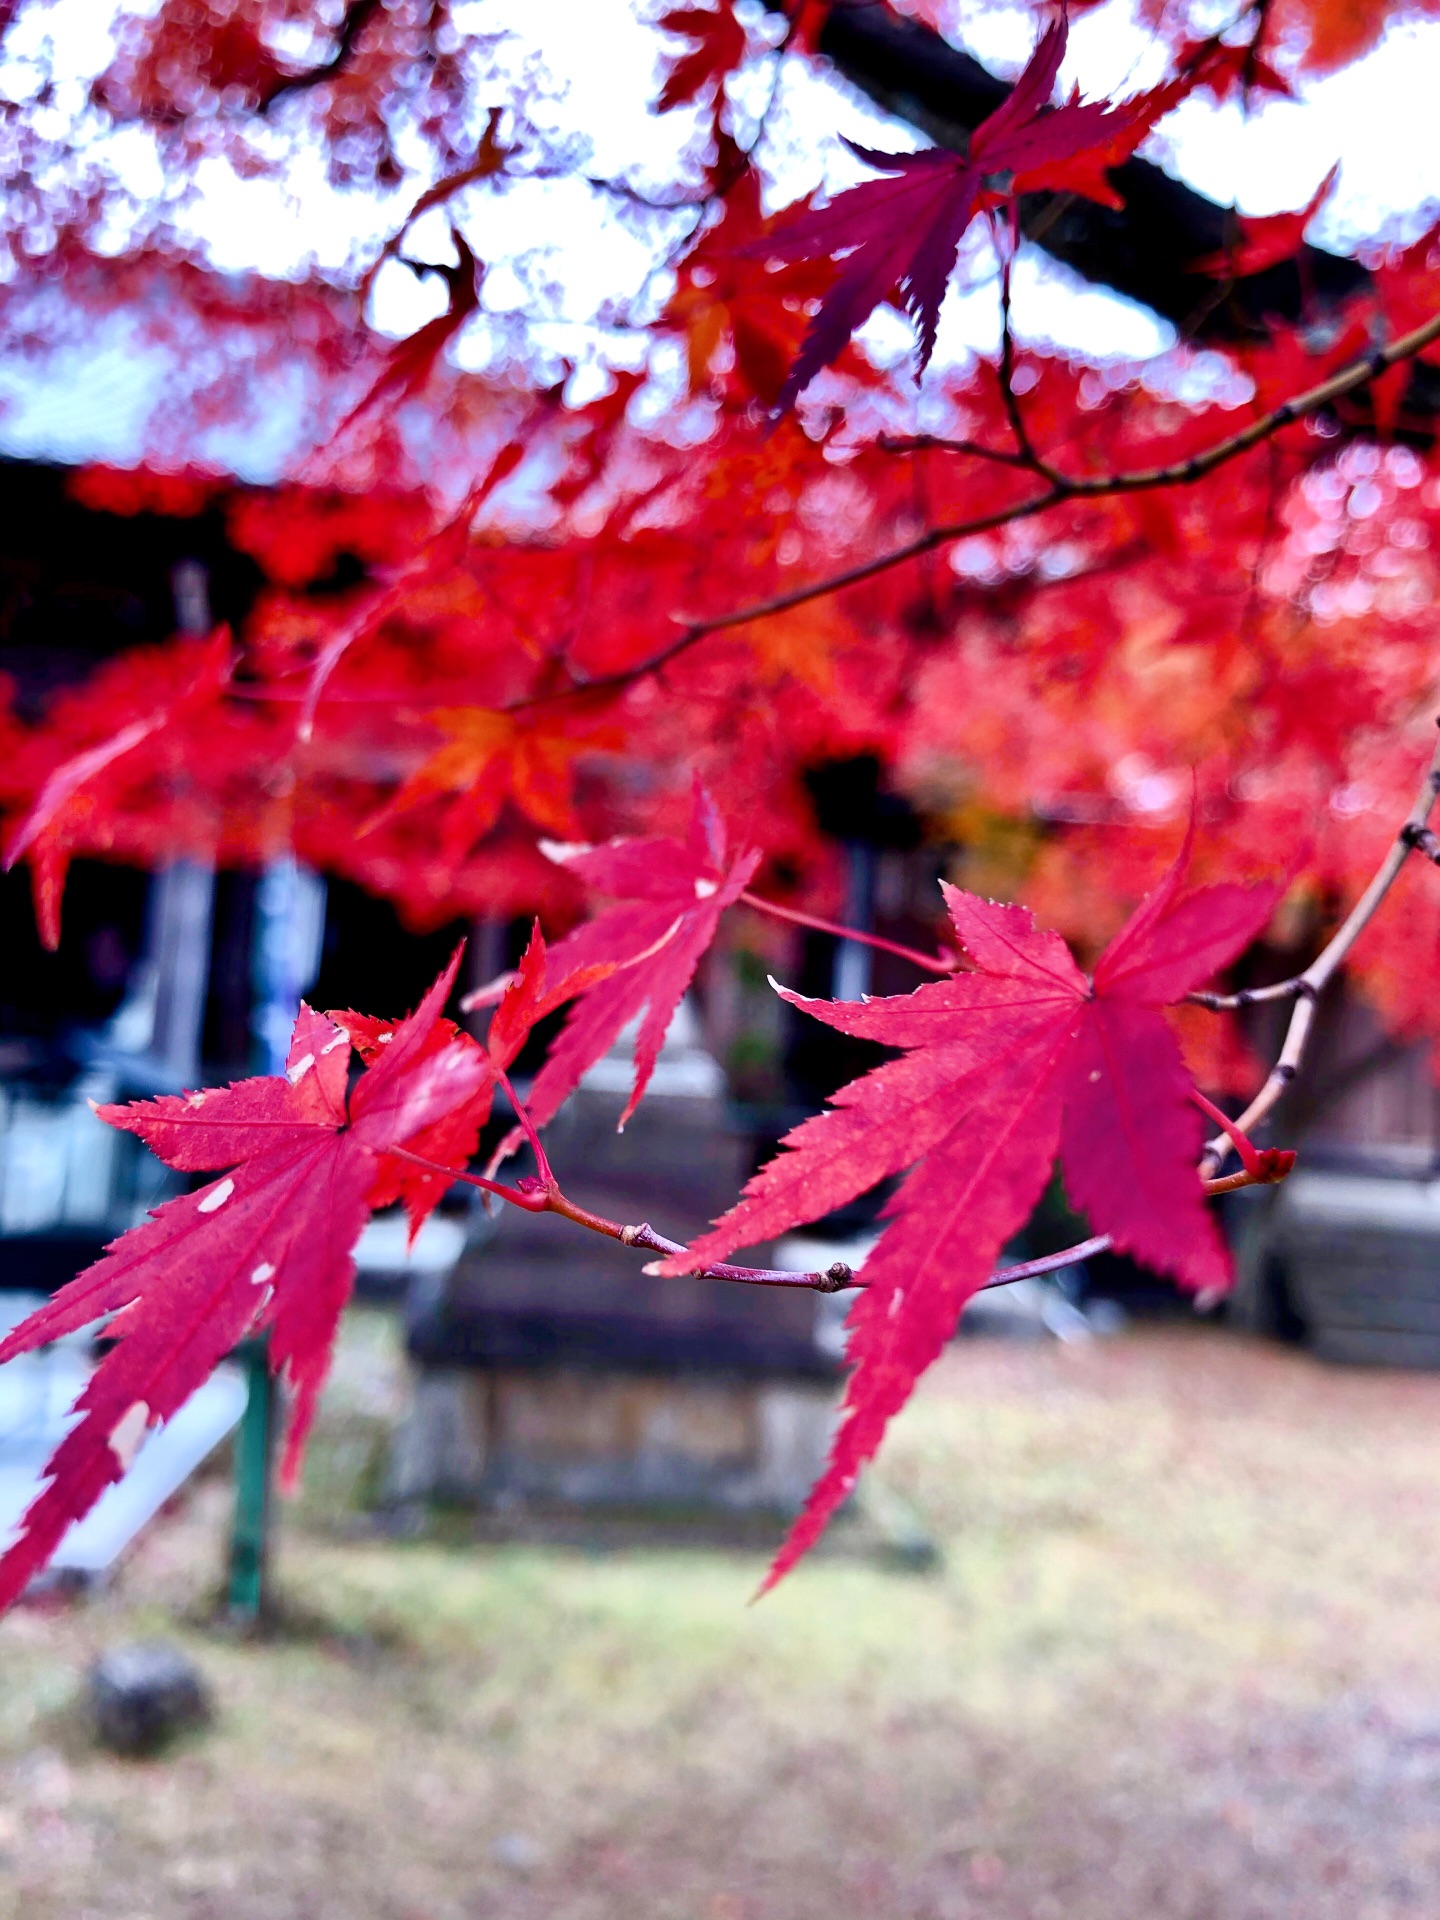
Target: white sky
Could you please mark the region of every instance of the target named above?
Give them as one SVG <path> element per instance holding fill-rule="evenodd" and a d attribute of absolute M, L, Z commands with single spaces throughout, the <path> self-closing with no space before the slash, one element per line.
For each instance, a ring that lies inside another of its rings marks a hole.
<path fill-rule="evenodd" d="M 1250 118 L 1201 94 L 1174 113 L 1146 150 L 1210 197 L 1259 214 L 1301 206 L 1337 158 L 1343 164 L 1339 188 L 1309 237 L 1344 250 L 1386 231 L 1417 232 L 1427 204 L 1440 201 L 1440 143 L 1433 136 L 1440 90 L 1440 24 L 1399 27 L 1361 64 L 1308 86 L 1301 102 L 1271 102 Z M 603 363 L 634 359 L 639 342 L 605 323 L 606 304 L 635 296 L 651 263 L 650 247 L 619 212 L 575 179 L 470 189 L 451 205 L 473 248 L 491 264 L 484 294 L 488 317 L 469 326 L 458 349 L 465 364 L 482 367 L 505 350 L 505 314 L 527 314 L 541 347 L 589 368 L 598 387 Z M 635 0 L 470 0 L 468 20 L 488 33 L 507 31 L 500 58 L 513 79 L 540 61 L 554 82 L 528 110 L 546 135 L 581 135 L 590 143 L 583 170 L 664 191 L 695 123 L 686 112 L 651 118 L 657 36 L 635 18 Z M 387 200 L 331 189 L 313 155 L 294 165 L 285 181 L 240 181 L 218 162 L 206 167 L 189 221 L 218 268 L 294 275 L 312 262 L 331 272 L 374 247 L 426 182 L 423 176 Z M 831 191 L 865 175 L 838 136 L 904 149 L 920 143 L 914 132 L 791 60 L 767 137 L 766 158 L 786 200 L 823 182 Z M 1169 345 L 1170 330 L 1146 311 L 1078 281 L 1030 249 L 1017 270 L 1015 312 L 1020 337 L 1095 357 L 1145 358 Z M 87 396 L 83 355 L 46 394 L 0 369 L 0 395 L 11 399 L 0 442 L 17 451 L 39 451 L 67 418 L 56 452 L 75 459 L 86 436 L 118 442 L 89 456 L 116 459 L 142 408 L 133 379 L 117 370 L 124 343 L 111 342 L 94 356 L 93 374 L 117 396 L 109 431 L 103 397 Z M 1157 79 L 1164 53 L 1135 21 L 1132 0 L 1112 0 L 1075 22 L 1063 80 L 1089 95 L 1122 94 Z M 33 17 L 57 46 L 57 66 L 74 74 L 70 110 L 106 59 L 113 0 L 56 0 Z M 1034 43 L 1034 15 L 1020 7 L 1004 14 L 986 0 L 960 1 L 958 38 L 996 71 L 1016 72 Z M 947 299 L 937 358 L 943 362 L 994 346 L 997 298 L 983 250 L 968 267 L 981 284 Z M 408 333 L 439 309 L 443 289 L 390 264 L 377 282 L 373 317 L 387 332 Z M 160 178 L 144 134 L 130 132 L 118 148 L 137 195 L 155 191 Z M 882 313 L 864 336 L 877 352 L 902 354 L 911 338 L 906 322 Z M 419 258 L 445 257 L 446 216 L 437 212 L 413 229 L 409 250 Z M 9 84 L 22 90 L 24 41 Z M 266 468 L 284 456 L 278 444 L 257 457 Z M 477 124 L 492 100 L 475 101 Z"/>

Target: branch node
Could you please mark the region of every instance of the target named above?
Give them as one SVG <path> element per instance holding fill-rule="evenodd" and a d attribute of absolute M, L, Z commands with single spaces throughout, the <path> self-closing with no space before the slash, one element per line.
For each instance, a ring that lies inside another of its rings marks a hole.
<path fill-rule="evenodd" d="M 1407 847 L 1420 853 L 1436 864 L 1440 864 L 1440 836 L 1427 826 L 1410 820 L 1401 828 L 1399 838 Z M 1431 776 L 1432 787 L 1440 793 L 1440 770 Z"/>

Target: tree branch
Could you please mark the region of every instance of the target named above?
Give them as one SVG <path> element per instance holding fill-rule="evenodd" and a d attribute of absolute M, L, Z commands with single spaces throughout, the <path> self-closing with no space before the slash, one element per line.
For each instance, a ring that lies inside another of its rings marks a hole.
<path fill-rule="evenodd" d="M 345 70 L 353 56 L 360 35 L 381 7 L 383 0 L 352 0 L 341 20 L 334 51 L 328 59 L 314 67 L 281 79 L 267 92 L 260 105 L 260 113 L 265 115 L 276 102 L 294 93 L 307 91 L 336 77 Z"/>
<path fill-rule="evenodd" d="M 1271 1112 L 1295 1078 L 1312 1034 L 1319 996 L 1341 965 L 1393 886 L 1410 853 L 1417 850 L 1436 860 L 1440 839 L 1428 828 L 1428 820 L 1440 794 L 1440 748 L 1438 744 L 1410 811 L 1384 861 L 1334 936 L 1307 969 L 1290 980 L 1255 992 L 1248 1001 L 1242 996 L 1203 996 L 1199 1003 L 1213 1007 L 1252 1004 L 1259 999 L 1293 998 L 1297 1000 L 1278 1059 L 1261 1088 L 1233 1126 L 1247 1134 Z M 1224 1133 L 1207 1142 L 1201 1165 L 1202 1175 L 1219 1173 L 1231 1143 Z"/>
<path fill-rule="evenodd" d="M 501 710 L 511 714 L 573 698 L 618 690 L 659 671 L 706 637 L 787 612 L 870 580 L 933 551 L 1038 515 L 1068 501 L 1094 500 L 1196 483 L 1285 428 L 1315 413 L 1440 339 L 1439 313 L 1419 327 L 1359 359 L 1195 455 L 1164 465 L 1096 476 L 1071 475 L 1041 464 L 1038 471 L 1049 479 L 1042 492 L 970 520 L 936 526 L 897 547 L 828 576 L 721 615 L 686 623 L 675 639 L 641 664 L 566 687 L 516 700 Z M 966 443 L 925 442 L 929 445 L 953 445 L 958 452 L 977 452 Z"/>
<path fill-rule="evenodd" d="M 657 1233 L 647 1222 L 627 1226 L 588 1211 L 565 1196 L 551 1174 L 549 1182 L 529 1176 L 519 1179 L 513 1188 L 467 1171 L 460 1171 L 400 1148 L 389 1148 L 388 1154 L 455 1181 L 464 1182 L 531 1213 L 549 1212 L 620 1243 L 666 1257 L 685 1253 L 685 1246 Z M 802 1288 L 830 1294 L 862 1283 L 844 1262 L 836 1262 L 823 1272 L 747 1267 L 718 1262 L 698 1271 L 698 1277 L 751 1285 Z"/>

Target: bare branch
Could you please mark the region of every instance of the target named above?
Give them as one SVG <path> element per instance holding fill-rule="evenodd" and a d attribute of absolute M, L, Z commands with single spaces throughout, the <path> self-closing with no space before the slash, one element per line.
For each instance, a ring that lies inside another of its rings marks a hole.
<path fill-rule="evenodd" d="M 1058 1271 L 1110 1249 L 1113 1243 L 1109 1234 L 1096 1236 L 1055 1253 L 997 1270 L 981 1290 L 997 1287 Z"/>
<path fill-rule="evenodd" d="M 549 1181 L 526 1176 L 510 1187 L 475 1174 L 450 1167 L 404 1149 L 386 1149 L 387 1153 L 451 1180 L 469 1184 L 524 1211 L 554 1213 L 582 1227 L 628 1246 L 668 1257 L 685 1254 L 685 1246 L 657 1233 L 648 1223 L 622 1225 L 581 1207 L 564 1195 L 551 1174 Z M 802 1288 L 830 1294 L 862 1283 L 844 1262 L 836 1262 L 823 1272 L 747 1267 L 718 1262 L 696 1271 L 698 1277 L 751 1285 Z"/>
<path fill-rule="evenodd" d="M 1389 892 L 1411 852 L 1419 849 L 1434 861 L 1440 842 L 1427 823 L 1440 793 L 1440 748 L 1438 744 L 1414 803 L 1383 863 L 1332 939 L 1301 975 L 1274 988 L 1259 990 L 1266 998 L 1296 997 L 1297 1001 L 1279 1057 L 1265 1082 L 1234 1126 L 1247 1134 L 1272 1111 L 1296 1076 L 1313 1029 L 1319 996 L 1341 965 Z M 1201 1165 L 1202 1175 L 1215 1175 L 1223 1164 L 1231 1143 L 1223 1133 L 1207 1143 Z M 1246 1004 L 1237 996 L 1215 996 L 1201 1004 Z"/>
<path fill-rule="evenodd" d="M 354 54 L 359 37 L 382 5 L 382 0 L 353 0 L 344 13 L 336 39 L 335 49 L 328 59 L 312 68 L 283 78 L 270 88 L 259 109 L 264 115 L 280 100 L 294 93 L 306 91 L 335 78 L 345 70 Z"/>
<path fill-rule="evenodd" d="M 925 451 L 938 451 L 966 456 L 1012 468 L 1031 470 L 1031 462 L 1022 454 L 1011 450 L 994 448 L 968 439 L 953 439 L 935 435 L 920 434 L 911 436 L 897 435 L 880 435 L 874 443 L 878 451 L 900 455 Z"/>
<path fill-rule="evenodd" d="M 1187 1003 L 1201 1006 L 1212 1011 L 1231 1011 L 1293 998 L 1307 991 L 1302 979 L 1297 976 L 1261 988 L 1245 989 L 1229 994 L 1200 991 L 1191 992 L 1184 996 Z"/>
<path fill-rule="evenodd" d="M 1200 453 L 1166 465 L 1098 476 L 1074 476 L 1039 464 L 1038 472 L 1050 476 L 1043 490 L 1026 499 L 966 521 L 939 525 L 890 550 L 823 578 L 723 614 L 684 624 L 675 639 L 639 665 L 570 686 L 517 700 L 502 710 L 514 713 L 576 697 L 621 689 L 661 669 L 706 637 L 781 614 L 868 581 L 937 549 L 996 530 L 1070 501 L 1100 499 L 1196 483 L 1280 431 L 1317 412 L 1440 339 L 1440 312 L 1421 326 L 1357 360 L 1319 384 L 1293 397 Z M 956 451 L 977 452 L 965 442 Z"/>

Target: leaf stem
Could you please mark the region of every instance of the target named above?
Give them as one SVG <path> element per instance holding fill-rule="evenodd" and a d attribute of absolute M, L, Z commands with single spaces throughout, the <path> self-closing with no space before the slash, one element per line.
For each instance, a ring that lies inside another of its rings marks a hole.
<path fill-rule="evenodd" d="M 997 1270 L 980 1290 L 997 1287 L 1058 1271 L 1111 1248 L 1112 1244 L 1111 1236 L 1105 1234 L 1090 1238 L 1058 1252 Z"/>
<path fill-rule="evenodd" d="M 1270 1185 L 1282 1183 L 1293 1169 L 1297 1156 L 1293 1150 L 1271 1147 L 1257 1148 L 1240 1126 L 1226 1115 L 1196 1088 L 1191 1087 L 1191 1099 L 1206 1115 L 1217 1122 L 1241 1159 L 1244 1178 L 1236 1174 L 1223 1179 L 1205 1178 L 1202 1166 L 1202 1175 L 1207 1193 L 1227 1192 L 1249 1184 Z"/>
<path fill-rule="evenodd" d="M 529 1212 L 548 1211 L 548 1204 L 533 1193 L 495 1181 L 484 1176 L 461 1172 L 400 1147 L 384 1148 L 386 1154 L 453 1180 L 461 1180 L 487 1193 Z"/>
<path fill-rule="evenodd" d="M 540 1137 L 526 1106 L 515 1091 L 506 1072 L 500 1068 L 495 1076 L 516 1115 L 519 1125 L 535 1156 L 539 1178 L 546 1187 L 558 1190 L 555 1177 Z"/>
<path fill-rule="evenodd" d="M 930 956 L 902 944 L 767 900 L 745 889 L 738 897 L 739 902 L 779 920 L 847 940 L 857 942 L 899 957 L 921 969 L 939 975 L 948 976 L 956 970 L 959 958 L 946 959 L 942 955 Z"/>

